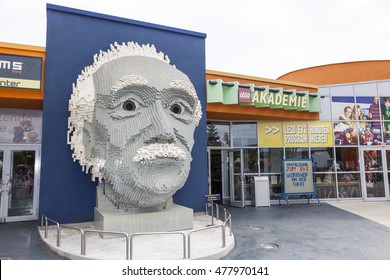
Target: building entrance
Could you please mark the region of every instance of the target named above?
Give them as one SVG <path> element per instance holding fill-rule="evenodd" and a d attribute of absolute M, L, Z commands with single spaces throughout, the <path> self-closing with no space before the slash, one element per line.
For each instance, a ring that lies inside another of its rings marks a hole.
<path fill-rule="evenodd" d="M 34 220 L 38 218 L 39 179 L 40 169 L 40 145 L 0 145 L 0 219 L 0 223 L 19 221 Z"/>
<path fill-rule="evenodd" d="M 221 194 L 222 203 L 237 207 L 244 207 L 247 205 L 252 205 L 254 198 L 252 194 L 254 187 L 254 177 L 259 175 L 258 170 L 257 149 L 235 149 L 231 150 L 209 150 L 209 165 L 210 193 L 215 194 Z"/>
<path fill-rule="evenodd" d="M 390 150 L 385 147 L 376 147 L 372 146 L 370 147 L 365 147 L 361 148 L 361 169 L 363 172 L 363 178 L 362 182 L 363 190 L 363 196 L 364 200 L 380 200 L 389 199 L 389 183 L 390 175 L 389 177 L 390 167 Z"/>

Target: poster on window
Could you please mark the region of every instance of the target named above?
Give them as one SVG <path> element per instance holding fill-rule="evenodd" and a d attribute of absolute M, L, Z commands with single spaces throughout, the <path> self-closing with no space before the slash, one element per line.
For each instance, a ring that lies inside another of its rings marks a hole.
<path fill-rule="evenodd" d="M 17 144 L 37 144 L 41 143 L 42 131 L 42 111 L 30 110 L 18 109 L 0 108 L 0 143 L 8 144 L 12 143 Z"/>

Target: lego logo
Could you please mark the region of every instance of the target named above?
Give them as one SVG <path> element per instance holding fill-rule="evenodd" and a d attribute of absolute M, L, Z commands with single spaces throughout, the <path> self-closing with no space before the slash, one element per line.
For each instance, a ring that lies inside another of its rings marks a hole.
<path fill-rule="evenodd" d="M 240 92 L 239 97 L 241 98 L 250 99 L 251 95 L 250 97 L 250 92 Z"/>

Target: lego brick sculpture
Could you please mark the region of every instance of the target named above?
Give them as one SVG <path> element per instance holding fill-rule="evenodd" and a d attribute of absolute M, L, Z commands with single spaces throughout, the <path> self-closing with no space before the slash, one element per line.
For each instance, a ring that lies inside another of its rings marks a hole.
<path fill-rule="evenodd" d="M 85 172 L 91 172 L 93 180 L 97 178 L 99 182 L 105 186 L 105 194 L 119 210 L 127 211 L 132 209 L 165 208 L 169 205 L 173 194 L 184 185 L 190 171 L 191 153 L 194 142 L 193 133 L 202 116 L 200 103 L 194 87 L 187 76 L 170 63 L 168 57 L 151 46 L 131 42 L 111 45 L 109 50 L 95 55 L 93 64 L 86 67 L 78 78 L 69 102 L 68 142 L 73 152 L 73 159 L 79 162 Z"/>

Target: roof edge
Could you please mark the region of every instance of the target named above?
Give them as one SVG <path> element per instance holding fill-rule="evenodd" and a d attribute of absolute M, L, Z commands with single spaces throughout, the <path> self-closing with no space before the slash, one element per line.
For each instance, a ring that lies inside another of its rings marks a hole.
<path fill-rule="evenodd" d="M 274 79 L 265 78 L 247 75 L 242 74 L 238 74 L 227 72 L 206 69 L 206 74 L 221 75 L 230 77 L 235 78 L 239 78 L 253 80 L 261 82 L 271 83 L 275 83 L 294 86 L 305 87 L 316 89 L 318 88 L 318 85 L 309 84 L 296 82 L 287 81 Z"/>

